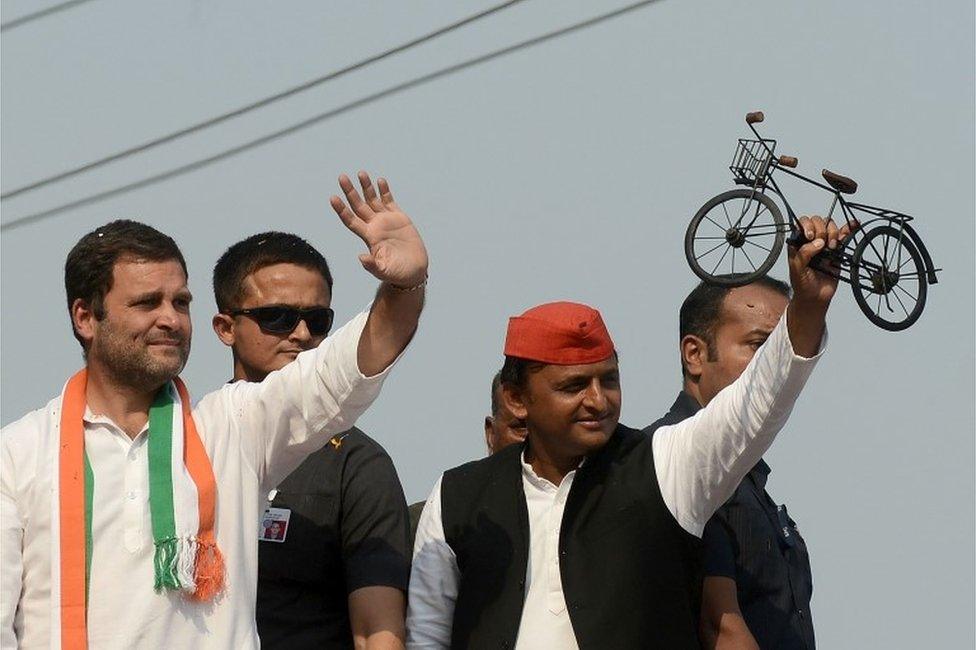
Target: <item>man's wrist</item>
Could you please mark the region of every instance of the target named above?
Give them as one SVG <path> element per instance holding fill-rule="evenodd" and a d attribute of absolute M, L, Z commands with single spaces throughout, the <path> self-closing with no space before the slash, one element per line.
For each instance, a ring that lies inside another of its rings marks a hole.
<path fill-rule="evenodd" d="M 428 281 L 428 276 L 426 271 L 419 280 L 402 284 L 400 284 L 389 282 L 383 282 L 392 289 L 398 292 L 407 293 L 417 291 L 424 288 Z"/>

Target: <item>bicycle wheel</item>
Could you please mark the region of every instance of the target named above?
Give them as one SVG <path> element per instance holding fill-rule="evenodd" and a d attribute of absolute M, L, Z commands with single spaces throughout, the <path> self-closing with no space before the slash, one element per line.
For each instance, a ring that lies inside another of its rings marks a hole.
<path fill-rule="evenodd" d="M 916 246 L 906 232 L 889 225 L 883 225 L 869 231 L 856 245 L 851 264 L 851 284 L 855 300 L 862 311 L 872 323 L 888 331 L 899 331 L 907 328 L 917 321 L 924 308 L 927 294 L 927 281 L 924 262 Z"/>
<path fill-rule="evenodd" d="M 690 223 L 686 232 L 684 246 L 688 264 L 696 275 L 707 282 L 728 287 L 743 286 L 766 274 L 775 263 L 782 249 L 786 227 L 781 212 L 769 196 L 747 189 L 735 189 L 713 197 L 700 208 Z"/>

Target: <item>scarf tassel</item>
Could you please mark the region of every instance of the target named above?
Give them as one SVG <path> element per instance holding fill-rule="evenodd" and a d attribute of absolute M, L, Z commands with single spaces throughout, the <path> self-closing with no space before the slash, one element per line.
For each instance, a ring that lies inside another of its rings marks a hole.
<path fill-rule="evenodd" d="M 197 601 L 209 601 L 222 591 L 225 585 L 225 566 L 222 554 L 215 542 L 204 542 L 197 539 L 194 576 L 195 589 L 190 598 Z"/>

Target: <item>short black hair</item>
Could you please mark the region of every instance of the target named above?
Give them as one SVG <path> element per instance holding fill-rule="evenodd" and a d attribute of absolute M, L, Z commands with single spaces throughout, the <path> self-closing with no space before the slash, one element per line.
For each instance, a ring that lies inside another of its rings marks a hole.
<path fill-rule="evenodd" d="M 493 376 L 491 383 L 491 398 L 490 402 L 491 406 L 491 412 L 492 416 L 497 416 L 501 406 L 499 393 L 501 388 L 501 370 L 498 370 Z"/>
<path fill-rule="evenodd" d="M 714 334 L 721 320 L 723 303 L 726 297 L 733 287 L 721 286 L 702 281 L 691 291 L 682 304 L 679 313 L 679 343 L 686 335 L 694 335 L 706 342 L 708 350 L 708 361 L 718 360 L 714 344 Z M 767 288 L 789 298 L 791 297 L 791 287 L 783 281 L 764 275 L 749 284 Z M 687 371 L 682 357 L 682 376 L 687 378 Z M 733 279 L 744 274 L 730 274 L 721 277 Z"/>
<path fill-rule="evenodd" d="M 216 303 L 219 311 L 223 313 L 239 307 L 245 296 L 244 279 L 259 269 L 276 264 L 285 263 L 297 265 L 320 273 L 331 291 L 333 284 L 333 279 L 326 259 L 304 239 L 294 234 L 273 231 L 253 235 L 231 246 L 221 255 L 213 270 L 213 285 Z"/>
<path fill-rule="evenodd" d="M 157 262 L 175 260 L 179 262 L 185 275 L 188 276 L 185 260 L 179 248 L 173 239 L 148 225 L 131 220 L 121 219 L 106 224 L 84 235 L 69 252 L 65 261 L 64 278 L 69 318 L 74 301 L 82 299 L 99 321 L 104 317 L 104 298 L 112 288 L 114 267 L 117 261 L 127 258 Z M 85 343 L 75 330 L 72 318 L 72 332 L 84 349 Z"/>

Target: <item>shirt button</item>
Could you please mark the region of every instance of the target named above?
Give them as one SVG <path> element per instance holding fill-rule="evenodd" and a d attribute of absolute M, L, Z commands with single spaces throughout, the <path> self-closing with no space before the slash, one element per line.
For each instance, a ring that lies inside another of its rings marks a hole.
<path fill-rule="evenodd" d="M 137 495 L 136 491 L 129 491 L 127 494 L 127 498 L 130 500 L 135 500 Z"/>

